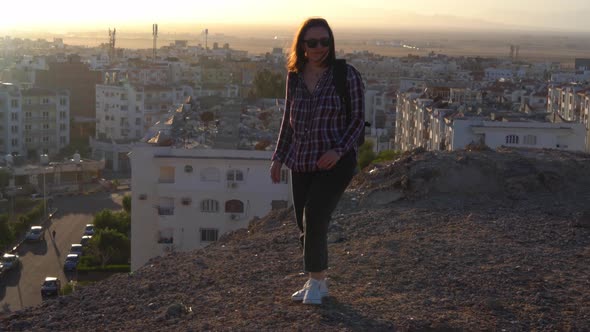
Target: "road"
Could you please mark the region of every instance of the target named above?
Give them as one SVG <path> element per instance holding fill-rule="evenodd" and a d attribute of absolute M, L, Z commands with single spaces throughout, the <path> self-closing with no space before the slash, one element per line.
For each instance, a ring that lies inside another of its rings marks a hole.
<path fill-rule="evenodd" d="M 0 287 L 0 311 L 15 311 L 26 307 L 38 305 L 42 302 L 40 291 L 41 284 L 46 276 L 57 276 L 62 282 L 62 286 L 68 281 L 63 271 L 63 263 L 72 243 L 79 243 L 85 225 L 92 222 L 94 214 L 104 209 L 121 210 L 123 193 L 97 193 L 91 195 L 67 197 L 54 197 L 53 206 L 58 209 L 53 218 L 49 221 L 44 235 L 45 241 L 38 243 L 25 243 L 17 250 L 23 266 L 19 271 L 11 271 Z M 55 240 L 50 237 L 53 230 L 57 231 Z"/>

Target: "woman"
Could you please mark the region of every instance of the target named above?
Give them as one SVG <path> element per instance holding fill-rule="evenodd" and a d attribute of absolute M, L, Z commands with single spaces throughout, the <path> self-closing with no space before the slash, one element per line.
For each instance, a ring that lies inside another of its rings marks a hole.
<path fill-rule="evenodd" d="M 309 278 L 304 287 L 293 294 L 291 299 L 308 304 L 321 304 L 322 298 L 328 295 L 326 280 L 326 272 L 328 264 L 327 232 L 332 213 L 354 174 L 356 167 L 357 141 L 364 125 L 364 88 L 360 74 L 354 67 L 347 65 L 347 88 L 350 98 L 351 112 L 347 115 L 347 110 L 336 90 L 333 80 L 334 76 L 335 50 L 333 33 L 326 20 L 319 18 L 310 18 L 301 25 L 292 44 L 287 66 L 289 73 L 287 80 L 286 105 L 276 148 L 272 158 L 270 173 L 273 183 L 279 183 L 282 164 L 292 170 L 292 190 L 295 213 L 304 255 L 304 270 L 309 273 Z"/>

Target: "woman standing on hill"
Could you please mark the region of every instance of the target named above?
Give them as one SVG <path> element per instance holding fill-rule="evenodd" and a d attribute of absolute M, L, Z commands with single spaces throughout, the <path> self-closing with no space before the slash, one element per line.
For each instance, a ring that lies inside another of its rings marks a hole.
<path fill-rule="evenodd" d="M 301 25 L 294 39 L 288 61 L 286 104 L 276 149 L 273 155 L 270 172 L 273 183 L 279 183 L 282 164 L 292 170 L 292 191 L 295 213 L 304 255 L 304 270 L 309 273 L 309 278 L 304 287 L 293 294 L 291 299 L 308 304 L 321 304 L 322 298 L 328 295 L 326 272 L 328 265 L 327 233 L 332 213 L 354 174 L 356 167 L 357 142 L 364 125 L 364 88 L 360 74 L 353 66 L 346 65 L 346 84 L 351 110 L 348 115 L 344 103 L 337 93 L 334 80 L 335 50 L 333 33 L 326 20 L 321 18 L 310 18 Z"/>

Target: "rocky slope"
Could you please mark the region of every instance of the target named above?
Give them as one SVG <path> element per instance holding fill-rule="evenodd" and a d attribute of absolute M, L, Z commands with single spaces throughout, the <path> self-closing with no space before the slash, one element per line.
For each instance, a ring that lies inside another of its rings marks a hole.
<path fill-rule="evenodd" d="M 73 294 L 19 312 L 0 313 L 0 331 L 91 331 L 310 330 L 347 331 L 412 330 L 560 330 L 581 331 L 590 330 L 590 155 L 544 150 L 463 151 L 450 153 L 412 152 L 392 163 L 366 170 L 356 176 L 334 216 L 330 231 L 330 295 L 321 306 L 309 306 L 291 302 L 289 296 L 305 282 L 293 216 L 290 210 L 275 211 L 262 219 L 252 221 L 248 229 L 231 233 L 205 249 L 155 258 L 135 273 L 115 276 L 105 281 L 78 290 Z"/>

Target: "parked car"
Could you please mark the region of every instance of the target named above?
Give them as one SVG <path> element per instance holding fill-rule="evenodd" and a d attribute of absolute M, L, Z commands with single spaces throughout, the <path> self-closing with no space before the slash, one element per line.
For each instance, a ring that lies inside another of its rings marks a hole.
<path fill-rule="evenodd" d="M 43 230 L 42 226 L 31 226 L 30 230 L 28 232 L 25 237 L 26 242 L 27 241 L 43 241 L 44 239 L 43 234 Z"/>
<path fill-rule="evenodd" d="M 7 271 L 15 269 L 19 267 L 21 263 L 18 255 L 5 253 L 2 257 L 0 263 L 2 266 L 3 271 Z"/>
<path fill-rule="evenodd" d="M 82 236 L 82 237 L 80 241 L 80 243 L 82 246 L 86 246 L 90 243 L 89 242 L 92 238 L 92 236 L 90 235 L 86 235 Z"/>
<path fill-rule="evenodd" d="M 61 290 L 61 283 L 59 279 L 55 277 L 46 277 L 41 287 L 41 294 L 42 298 L 48 297 L 51 296 L 57 296 L 60 294 Z"/>
<path fill-rule="evenodd" d="M 70 249 L 70 253 L 73 254 L 77 254 L 80 256 L 82 256 L 83 251 L 83 247 L 82 244 L 71 244 Z"/>
<path fill-rule="evenodd" d="M 77 267 L 79 260 L 79 254 L 68 254 L 66 257 L 64 264 L 64 270 L 67 271 L 74 271 Z"/>
<path fill-rule="evenodd" d="M 94 229 L 94 225 L 92 224 L 86 224 L 84 231 L 84 235 L 94 235 L 95 231 Z"/>

